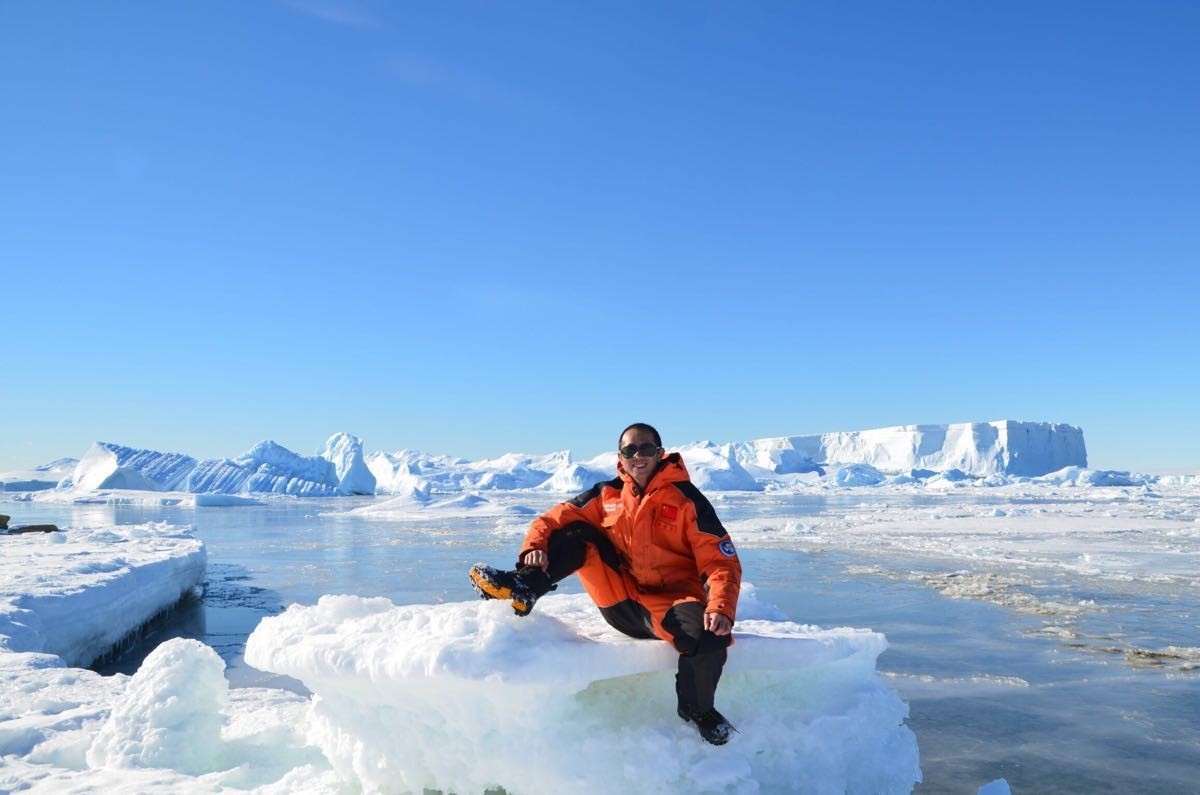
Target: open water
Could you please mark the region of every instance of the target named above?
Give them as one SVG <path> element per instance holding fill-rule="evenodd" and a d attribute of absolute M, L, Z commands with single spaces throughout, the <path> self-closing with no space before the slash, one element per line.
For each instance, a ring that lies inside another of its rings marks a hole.
<path fill-rule="evenodd" d="M 910 568 L 928 571 L 931 561 L 882 560 L 869 554 L 742 546 L 746 580 L 757 586 L 760 600 L 778 605 L 792 620 L 824 626 L 861 626 L 885 633 L 890 645 L 877 666 L 910 706 L 909 725 L 917 735 L 924 778 L 918 793 L 971 793 L 992 780 L 1005 777 L 1015 793 L 1200 793 L 1200 675 L 1195 671 L 1106 652 L 1106 635 L 1135 636 L 1149 648 L 1194 644 L 1200 629 L 1197 594 L 1174 594 L 1134 583 L 1121 593 L 1094 590 L 1088 581 L 1054 583 L 1057 599 L 1108 600 L 1102 623 L 1090 628 L 1090 641 L 1048 635 L 1044 619 L 999 603 L 945 598 L 921 579 L 887 575 Z M 226 661 L 231 685 L 299 688 L 299 684 L 256 671 L 241 660 L 246 638 L 260 619 L 294 602 L 309 604 L 328 593 L 386 596 L 397 603 L 458 601 L 473 598 L 465 572 L 476 559 L 504 565 L 511 560 L 523 529 L 520 518 L 481 517 L 394 521 L 332 515 L 372 500 L 344 498 L 337 500 L 276 500 L 261 506 L 196 508 L 20 503 L 0 508 L 27 523 L 46 522 L 85 527 L 157 521 L 193 526 L 208 548 L 209 566 L 204 598 L 183 605 L 118 658 L 97 670 L 132 673 L 155 644 L 174 636 L 194 637 L 214 647 Z M 791 517 L 838 510 L 837 499 L 796 497 L 785 506 Z M 726 522 L 764 511 L 763 501 L 750 498 L 717 506 Z M 520 495 L 521 504 L 542 510 L 552 497 Z M 736 723 L 737 704 L 721 705 Z M 571 580 L 562 589 L 579 590 Z"/>

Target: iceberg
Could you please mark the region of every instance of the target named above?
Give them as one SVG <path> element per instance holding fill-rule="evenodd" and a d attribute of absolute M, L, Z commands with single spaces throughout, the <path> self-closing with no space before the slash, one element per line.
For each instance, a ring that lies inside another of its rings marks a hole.
<path fill-rule="evenodd" d="M 340 432 L 329 439 L 321 455 L 309 457 L 299 455 L 270 440 L 261 442 L 236 459 L 196 459 L 185 454 L 133 448 L 107 442 L 95 442 L 74 468 L 72 475 L 58 483 L 58 489 L 71 491 L 132 490 L 202 494 L 276 494 L 300 496 L 329 496 L 351 494 L 374 494 L 374 477 L 364 461 L 361 438 Z"/>
<path fill-rule="evenodd" d="M 797 448 L 792 439 L 787 437 L 778 437 L 755 440 L 734 445 L 734 453 L 738 462 L 748 471 L 754 473 L 759 479 L 773 475 L 802 474 L 813 472 L 823 474 L 822 468 L 816 463 L 808 452 Z"/>
<path fill-rule="evenodd" d="M 376 494 L 406 494 L 421 493 L 427 496 L 431 488 L 430 481 L 421 475 L 427 468 L 422 466 L 424 455 L 414 451 L 402 450 L 394 453 L 378 452 L 369 454 L 365 460 L 366 465 L 376 481 Z"/>
<path fill-rule="evenodd" d="M 365 791 L 428 791 L 480 792 L 498 787 L 525 795 L 622 791 L 645 793 L 710 792 L 908 792 L 920 778 L 916 737 L 904 724 L 908 708 L 875 671 L 876 658 L 887 645 L 882 635 L 867 630 L 815 628 L 778 620 L 742 619 L 718 695 L 719 705 L 740 731 L 718 755 L 675 715 L 674 674 L 678 655 L 665 642 L 629 639 L 606 626 L 586 594 L 544 597 L 531 617 L 516 618 L 507 603 L 483 602 L 396 606 L 386 598 L 324 596 L 313 606 L 292 605 L 284 614 L 264 619 L 247 641 L 246 661 L 257 668 L 299 679 L 313 694 L 308 738 L 320 748 L 339 776 Z"/>
<path fill-rule="evenodd" d="M 392 453 L 375 453 L 368 457 L 367 465 L 378 482 L 378 493 L 399 493 L 413 490 L 446 492 L 476 490 L 514 490 L 538 488 L 553 478 L 557 472 L 572 465 L 569 452 L 563 451 L 541 455 L 510 453 L 494 459 L 486 459 L 473 462 L 465 459 L 431 455 L 409 450 L 402 450 Z"/>
<path fill-rule="evenodd" d="M 789 447 L 823 465 L 844 464 L 866 464 L 884 472 L 897 473 L 918 469 L 941 471 L 957 469 L 968 475 L 983 477 L 998 474 L 1032 477 L 1049 473 L 1067 466 L 1086 466 L 1086 451 L 1082 429 L 1071 425 L 997 420 L 999 421 L 942 425 L 907 425 L 853 432 L 787 437 Z"/>
<path fill-rule="evenodd" d="M 356 495 L 373 495 L 376 489 L 376 479 L 364 461 L 362 439 L 346 433 L 337 433 L 328 440 L 320 457 L 333 463 L 337 480 L 337 489 L 341 494 Z"/>
<path fill-rule="evenodd" d="M 189 474 L 197 463 L 196 459 L 181 453 L 155 451 L 132 448 L 106 442 L 96 442 L 79 461 L 68 484 L 77 490 L 127 489 L 158 491 L 180 491 Z"/>
<path fill-rule="evenodd" d="M 738 462 L 735 448 L 733 444 L 715 445 L 708 441 L 695 444 L 685 445 L 678 448 L 687 468 L 691 480 L 699 489 L 719 491 L 725 490 L 762 491 L 765 487 Z"/>
<path fill-rule="evenodd" d="M 615 452 L 601 454 L 587 461 L 581 462 L 569 462 L 554 472 L 540 487 L 547 491 L 558 493 L 578 493 L 591 488 L 594 484 L 612 479 L 616 474 L 617 456 Z"/>

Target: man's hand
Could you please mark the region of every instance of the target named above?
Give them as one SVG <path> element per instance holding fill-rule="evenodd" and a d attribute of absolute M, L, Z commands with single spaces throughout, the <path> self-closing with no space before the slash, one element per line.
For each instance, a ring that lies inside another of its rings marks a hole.
<path fill-rule="evenodd" d="M 729 635 L 732 629 L 733 623 L 727 616 L 719 612 L 706 612 L 704 616 L 704 629 L 710 631 L 714 634 L 720 636 Z"/>
<path fill-rule="evenodd" d="M 541 550 L 530 550 L 522 556 L 521 561 L 524 566 L 537 567 L 546 570 L 548 567 L 548 556 L 546 552 Z"/>

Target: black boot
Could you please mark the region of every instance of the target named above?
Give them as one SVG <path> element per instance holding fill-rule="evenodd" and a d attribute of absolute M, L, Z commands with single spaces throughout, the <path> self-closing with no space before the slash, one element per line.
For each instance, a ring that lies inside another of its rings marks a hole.
<path fill-rule="evenodd" d="M 471 569 L 469 575 L 475 589 L 483 599 L 511 600 L 514 611 L 518 616 L 524 616 L 530 613 L 537 599 L 553 588 L 546 573 L 538 567 L 523 567 L 514 571 L 504 571 L 478 562 Z"/>
<path fill-rule="evenodd" d="M 722 714 L 714 708 L 703 711 L 687 708 L 680 704 L 678 708 L 678 713 L 681 719 L 695 724 L 701 737 L 707 742 L 714 745 L 724 745 L 736 730 Z"/>

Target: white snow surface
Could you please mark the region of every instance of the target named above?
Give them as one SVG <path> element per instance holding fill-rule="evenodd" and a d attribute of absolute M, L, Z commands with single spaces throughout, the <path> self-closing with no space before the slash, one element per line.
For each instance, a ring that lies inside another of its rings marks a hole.
<path fill-rule="evenodd" d="M 577 462 L 568 450 L 544 454 L 509 453 L 494 459 L 475 461 L 408 450 L 364 454 L 360 438 L 340 432 L 329 439 L 319 456 L 304 457 L 268 440 L 235 459 L 196 459 L 185 454 L 131 448 L 108 442 L 96 442 L 67 476 L 57 483 L 58 490 L 77 493 L 118 489 L 166 492 L 315 496 L 391 494 L 404 495 L 538 489 L 573 494 L 616 475 L 616 454 L 609 452 Z M 1002 420 L 993 422 L 940 425 L 912 425 L 853 432 L 771 438 L 735 443 L 696 442 L 667 448 L 681 453 L 695 484 L 705 491 L 761 491 L 810 484 L 816 479 L 838 488 L 876 485 L 888 476 L 898 483 L 947 476 L 1006 483 L 1022 478 L 1041 477 L 1068 469 L 1092 473 L 1070 481 L 1074 485 L 1100 486 L 1125 485 L 1128 480 L 1086 468 L 1087 459 L 1082 430 L 1070 425 Z M 0 485 L 9 491 L 45 489 L 55 464 L 47 464 L 42 479 L 28 471 L 0 473 Z"/>
<path fill-rule="evenodd" d="M 500 786 L 513 793 L 584 793 L 604 790 L 646 793 L 827 791 L 832 792 L 908 792 L 920 777 L 915 736 L 903 724 L 908 708 L 875 672 L 875 660 L 887 644 L 881 635 L 866 630 L 814 628 L 783 621 L 742 618 L 718 695 L 730 718 L 742 730 L 718 754 L 675 716 L 673 679 L 678 656 L 665 642 L 630 640 L 606 626 L 587 595 L 546 596 L 528 618 L 516 618 L 508 604 L 485 602 L 398 606 L 383 598 L 326 595 L 313 607 L 292 606 L 284 614 L 263 620 L 247 642 L 246 659 L 252 666 L 298 678 L 314 693 L 308 736 L 323 752 L 339 775 L 366 791 L 421 792 L 424 788 L 474 793 Z M 741 612 L 755 614 L 752 595 Z"/>
<path fill-rule="evenodd" d="M 524 620 L 498 601 L 398 606 L 385 599 L 333 595 L 264 620 L 247 641 L 247 663 L 300 679 L 314 694 L 309 698 L 270 689 L 230 690 L 219 655 L 197 640 L 174 639 L 158 646 L 131 678 L 72 668 L 196 586 L 203 579 L 204 547 L 179 527 L 149 524 L 0 539 L 2 597 L 0 615 L 0 791 L 152 793 L 242 791 L 269 793 L 420 792 L 425 786 L 466 793 L 503 785 L 510 793 L 584 793 L 615 786 L 638 792 L 765 792 L 770 791 L 907 792 L 920 777 L 916 738 L 903 723 L 908 708 L 874 670 L 886 639 L 870 630 L 822 629 L 782 621 L 776 609 L 757 603 L 751 584 L 744 589 L 737 636 L 721 687 L 722 706 L 741 730 L 718 755 L 674 715 L 673 677 L 677 655 L 662 641 L 634 641 L 608 628 L 586 595 L 549 596 Z M 538 749 L 538 765 L 528 765 L 530 749 Z"/>
<path fill-rule="evenodd" d="M 0 652 L 44 653 L 54 655 L 71 665 L 86 664 L 110 650 L 121 638 L 202 584 L 207 558 L 203 544 L 186 530 L 162 522 L 97 529 L 72 528 L 52 533 L 0 537 L 0 646 Z"/>

